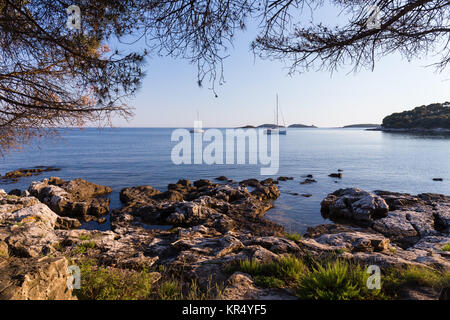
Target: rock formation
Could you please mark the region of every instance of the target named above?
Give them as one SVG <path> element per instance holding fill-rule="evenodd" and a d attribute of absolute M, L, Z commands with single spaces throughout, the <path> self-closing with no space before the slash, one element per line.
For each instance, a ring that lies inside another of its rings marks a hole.
<path fill-rule="evenodd" d="M 124 270 L 141 270 L 152 267 L 163 266 L 172 270 L 186 281 L 196 280 L 202 289 L 212 283 L 224 283 L 223 299 L 294 299 L 295 295 L 287 290 L 262 288 L 257 286 L 251 276 L 238 272 L 230 275 L 224 268 L 231 263 L 247 259 L 268 262 L 276 260 L 285 255 L 307 256 L 320 259 L 328 254 L 345 259 L 352 259 L 365 264 L 375 264 L 384 267 L 412 265 L 450 271 L 450 254 L 441 248 L 449 242 L 450 210 L 450 198 L 442 195 L 424 194 L 416 196 L 380 191 L 372 193 L 357 189 L 341 189 L 327 196 L 322 203 L 322 214 L 337 222 L 309 228 L 304 237 L 294 241 L 286 238 L 282 227 L 264 217 L 280 194 L 277 185 L 269 180 L 261 181 L 250 179 L 237 184 L 231 183 L 217 184 L 205 179 L 195 181 L 181 180 L 168 186 L 168 191 L 159 191 L 149 185 L 122 189 L 120 196 L 124 206 L 111 212 L 111 231 L 75 229 L 87 215 L 103 213 L 108 209 L 106 203 L 95 197 L 110 192 L 109 188 L 78 179 L 67 182 L 57 178 L 32 183 L 29 189 L 31 196 L 17 197 L 0 192 L 0 299 L 73 299 L 72 291 L 63 284 L 67 282 L 67 257 L 75 264 L 83 259 L 95 259 L 99 265 Z M 148 227 L 150 225 L 165 225 L 166 229 Z"/>

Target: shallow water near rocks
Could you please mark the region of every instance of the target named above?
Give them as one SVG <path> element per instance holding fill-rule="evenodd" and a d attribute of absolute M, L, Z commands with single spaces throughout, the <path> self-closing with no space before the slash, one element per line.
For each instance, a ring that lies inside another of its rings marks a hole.
<path fill-rule="evenodd" d="M 167 185 L 183 178 L 193 180 L 202 178 L 213 179 L 222 175 L 237 181 L 251 178 L 264 179 L 269 177 L 292 176 L 295 180 L 279 181 L 281 195 L 266 217 L 283 225 L 287 231 L 304 233 L 307 227 L 326 222 L 320 213 L 320 203 L 328 194 L 340 188 L 356 187 L 370 191 L 383 190 L 416 194 L 426 192 L 450 194 L 450 136 L 384 132 L 359 129 L 289 129 L 287 136 L 280 136 L 280 167 L 276 176 L 260 176 L 260 165 L 174 165 L 171 160 L 171 152 L 176 143 L 171 141 L 172 128 L 117 128 L 100 130 L 91 128 L 83 130 L 64 130 L 62 139 L 57 141 L 41 142 L 40 146 L 31 146 L 20 152 L 12 152 L 0 161 L 0 174 L 20 168 L 29 168 L 42 165 L 61 168 L 60 172 L 46 172 L 38 176 L 21 178 L 17 183 L 10 184 L 0 183 L 0 187 L 7 191 L 17 188 L 26 190 L 31 182 L 55 175 L 66 180 L 81 178 L 111 187 L 114 191 L 110 196 L 112 209 L 120 206 L 119 193 L 122 188 L 141 185 L 150 185 L 162 191 L 167 190 Z M 109 218 L 106 223 L 100 225 L 94 222 L 83 225 L 89 229 L 109 230 Z M 317 183 L 299 184 L 307 174 L 312 174 Z M 335 173 L 339 169 L 343 170 L 343 179 L 327 177 L 331 173 Z M 443 178 L 443 181 L 433 181 L 432 178 Z M 302 194 L 312 194 L 304 198 Z M 161 226 L 148 226 L 154 228 Z"/>

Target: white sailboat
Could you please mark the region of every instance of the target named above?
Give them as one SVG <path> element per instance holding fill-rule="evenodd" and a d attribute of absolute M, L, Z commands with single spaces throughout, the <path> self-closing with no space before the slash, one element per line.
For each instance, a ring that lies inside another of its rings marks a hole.
<path fill-rule="evenodd" d="M 203 133 L 206 131 L 202 129 L 201 121 L 199 119 L 199 113 L 197 109 L 197 122 L 196 120 L 194 126 L 191 130 L 190 128 L 190 133 Z"/>
<path fill-rule="evenodd" d="M 276 127 L 274 128 L 269 128 L 264 131 L 264 133 L 269 135 L 274 134 L 285 135 L 287 134 L 287 130 L 286 126 L 284 122 L 284 117 L 283 120 L 283 125 L 281 128 L 279 125 L 279 119 L 278 114 L 279 116 L 279 112 L 278 93 L 276 96 Z"/>

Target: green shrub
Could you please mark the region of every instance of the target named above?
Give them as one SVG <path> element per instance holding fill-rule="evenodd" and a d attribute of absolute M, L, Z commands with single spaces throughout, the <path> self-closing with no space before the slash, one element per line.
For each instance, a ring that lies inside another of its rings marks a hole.
<path fill-rule="evenodd" d="M 258 260 L 254 259 L 246 259 L 240 261 L 238 270 L 243 271 L 241 272 L 247 273 L 251 275 L 256 275 L 264 273 L 263 269 L 267 269 L 267 266 L 263 266 Z"/>
<path fill-rule="evenodd" d="M 302 260 L 296 257 L 292 256 L 285 256 L 277 260 L 279 261 L 274 262 L 278 277 L 287 281 L 294 281 L 294 282 L 298 281 L 307 270 L 307 269 Z"/>
<path fill-rule="evenodd" d="M 76 248 L 76 252 L 80 254 L 84 254 L 87 253 L 88 249 L 92 249 L 96 247 L 96 243 L 94 241 L 90 241 L 88 242 L 84 242 L 77 246 L 79 247 Z"/>
<path fill-rule="evenodd" d="M 396 269 L 389 269 L 383 279 L 383 289 L 390 295 L 395 296 L 399 288 L 404 287 L 415 287 L 413 286 L 429 287 L 439 289 L 450 286 L 450 272 L 441 272 L 431 269 L 414 266 L 410 266 L 406 268 Z"/>
<path fill-rule="evenodd" d="M 90 240 L 92 239 L 90 235 L 84 234 L 82 235 L 78 238 L 82 241 Z"/>
<path fill-rule="evenodd" d="M 441 249 L 441 250 L 446 251 L 450 251 L 450 243 L 448 243 L 444 245 Z"/>
<path fill-rule="evenodd" d="M 171 279 L 160 282 L 159 286 L 156 290 L 156 294 L 155 299 L 164 300 L 213 300 L 220 299 L 223 289 L 220 285 L 212 286 L 212 280 L 210 279 L 206 289 L 202 290 L 198 285 L 196 281 L 193 280 L 189 283 L 183 285 L 183 281 L 172 277 Z"/>
<path fill-rule="evenodd" d="M 179 300 L 183 299 L 182 289 L 182 285 L 181 282 L 177 281 L 174 279 L 171 280 L 163 281 L 159 287 L 158 290 L 158 298 L 162 300 Z"/>
<path fill-rule="evenodd" d="M 240 271 L 249 274 L 254 277 L 258 285 L 265 287 L 283 287 L 287 283 L 297 282 L 301 277 L 303 273 L 307 271 L 307 269 L 301 259 L 293 256 L 284 256 L 273 262 L 262 263 L 257 260 L 253 259 L 252 260 L 248 259 L 239 261 L 239 265 L 232 265 L 227 267 L 226 270 L 229 273 Z"/>
<path fill-rule="evenodd" d="M 332 262 L 329 262 L 324 265 L 317 264 L 317 266 L 303 275 L 295 289 L 296 294 L 300 299 L 329 300 L 355 300 L 381 298 L 380 290 L 369 290 L 366 285 L 369 275 L 358 265 L 353 265 L 347 261 L 338 259 Z"/>
<path fill-rule="evenodd" d="M 266 288 L 281 288 L 285 287 L 285 282 L 282 280 L 275 277 L 269 276 L 255 276 L 254 279 L 255 284 L 261 287 Z"/>
<path fill-rule="evenodd" d="M 223 284 L 221 285 L 217 284 L 213 286 L 212 283 L 212 278 L 210 278 L 207 285 L 206 290 L 201 290 L 198 285 L 196 281 L 192 280 L 190 284 L 186 288 L 187 293 L 183 299 L 192 300 L 214 300 L 221 299 L 222 294 L 223 290 Z"/>
<path fill-rule="evenodd" d="M 156 281 L 159 275 L 155 272 L 145 269 L 141 271 L 121 269 L 98 266 L 96 260 L 87 260 L 80 262 L 69 262 L 72 264 L 76 264 L 80 267 L 81 275 L 81 287 L 73 291 L 76 296 L 81 300 L 187 300 L 205 300 L 220 299 L 223 288 L 218 285 L 212 286 L 211 279 L 206 289 L 202 290 L 194 280 L 189 283 L 184 283 L 182 279 L 178 279 L 167 274 L 163 275 L 161 280 Z"/>
<path fill-rule="evenodd" d="M 293 232 L 295 233 L 285 233 L 285 237 L 290 240 L 295 241 L 297 241 L 303 238 L 302 237 L 299 233 Z"/>
<path fill-rule="evenodd" d="M 95 262 L 91 261 L 80 263 L 81 277 L 81 288 L 74 290 L 74 294 L 81 300 L 127 300 L 146 299 L 151 295 L 152 289 L 152 284 L 155 280 L 153 274 L 145 270 L 140 272 L 117 269 L 101 267 L 96 266 Z"/>

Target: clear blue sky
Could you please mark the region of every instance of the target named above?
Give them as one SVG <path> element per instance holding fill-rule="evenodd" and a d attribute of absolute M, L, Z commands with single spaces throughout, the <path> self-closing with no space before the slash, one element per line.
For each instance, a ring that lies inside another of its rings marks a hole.
<path fill-rule="evenodd" d="M 331 75 L 327 72 L 311 72 L 288 77 L 286 65 L 276 61 L 264 61 L 254 57 L 249 48 L 256 32 L 248 31 L 238 35 L 233 49 L 229 51 L 230 56 L 225 61 L 225 84 L 217 88 L 218 98 L 208 89 L 207 83 L 202 89 L 196 85 L 196 67 L 187 61 L 168 58 L 149 58 L 145 67 L 147 75 L 139 92 L 129 103 L 135 108 L 135 117 L 129 122 L 119 119 L 114 119 L 114 126 L 145 127 L 192 127 L 198 110 L 204 127 L 234 127 L 248 124 L 255 125 L 274 122 L 275 94 L 279 93 L 280 105 L 287 124 L 299 123 L 324 127 L 332 127 L 358 123 L 380 123 L 386 115 L 429 103 L 450 101 L 450 70 L 438 75 L 432 67 L 424 67 L 433 62 L 432 56 L 429 60 L 417 60 L 409 62 L 396 55 L 389 56 L 378 62 L 373 72 L 364 70 L 354 74 L 345 69 Z M 329 10 L 327 15 L 331 16 L 336 14 L 334 10 Z"/>

